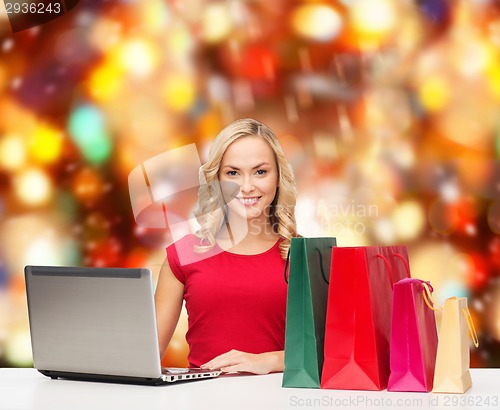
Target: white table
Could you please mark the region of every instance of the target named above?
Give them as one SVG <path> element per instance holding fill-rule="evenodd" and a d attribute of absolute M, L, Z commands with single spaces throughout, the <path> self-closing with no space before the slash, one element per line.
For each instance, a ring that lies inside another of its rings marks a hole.
<path fill-rule="evenodd" d="M 27 410 L 31 409 L 70 410 L 108 410 L 121 409 L 154 410 L 215 409 L 219 410 L 302 409 L 331 409 L 338 408 L 373 409 L 400 408 L 429 409 L 500 409 L 500 369 L 471 369 L 473 387 L 465 394 L 399 393 L 383 391 L 379 392 L 281 388 L 282 373 L 261 376 L 251 375 L 227 375 L 214 379 L 162 386 L 144 386 L 63 380 L 52 380 L 42 375 L 33 369 L 13 369 L 1 368 L 0 373 L 0 410 Z"/>

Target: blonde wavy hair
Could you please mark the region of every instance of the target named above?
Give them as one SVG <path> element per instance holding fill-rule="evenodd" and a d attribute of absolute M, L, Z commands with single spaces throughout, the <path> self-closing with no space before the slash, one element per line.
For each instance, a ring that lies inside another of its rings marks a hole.
<path fill-rule="evenodd" d="M 228 125 L 218 134 L 211 147 L 208 160 L 200 168 L 199 173 L 200 187 L 198 193 L 198 206 L 195 215 L 200 227 L 196 234 L 201 240 L 201 245 L 195 246 L 195 252 L 204 252 L 213 248 L 216 243 L 216 236 L 221 228 L 227 221 L 225 203 L 219 181 L 219 174 L 222 158 L 228 146 L 238 139 L 250 136 L 258 136 L 264 139 L 273 150 L 278 172 L 278 186 L 276 195 L 270 206 L 269 213 L 270 223 L 274 233 L 278 234 L 282 239 L 280 246 L 280 252 L 283 259 L 287 257 L 291 237 L 297 236 L 295 213 L 295 209 L 297 192 L 292 168 L 286 159 L 279 141 L 271 129 L 261 122 L 249 118 L 235 121 Z"/>

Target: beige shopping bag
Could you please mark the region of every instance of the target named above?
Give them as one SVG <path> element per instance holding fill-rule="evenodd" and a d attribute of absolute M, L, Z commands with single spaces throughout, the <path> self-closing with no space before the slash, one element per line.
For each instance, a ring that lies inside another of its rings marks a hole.
<path fill-rule="evenodd" d="M 472 383 L 469 369 L 470 359 L 468 333 L 469 331 L 475 346 L 478 347 L 478 340 L 470 314 L 467 307 L 467 298 L 450 297 L 446 300 L 444 305 L 440 332 L 437 351 L 433 388 L 433 393 L 464 393 L 471 387 Z"/>

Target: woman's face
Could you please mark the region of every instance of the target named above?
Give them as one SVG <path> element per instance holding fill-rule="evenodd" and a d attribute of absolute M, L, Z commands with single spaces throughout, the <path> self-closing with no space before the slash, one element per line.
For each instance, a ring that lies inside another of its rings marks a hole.
<path fill-rule="evenodd" d="M 278 185 L 278 171 L 273 150 L 265 140 L 257 136 L 249 136 L 238 139 L 230 144 L 223 156 L 219 173 L 219 177 L 225 201 L 229 205 L 229 210 L 248 220 L 255 219 L 261 219 L 264 223 L 269 219 L 266 211 L 275 197 Z M 233 185 L 239 186 L 239 190 Z"/>

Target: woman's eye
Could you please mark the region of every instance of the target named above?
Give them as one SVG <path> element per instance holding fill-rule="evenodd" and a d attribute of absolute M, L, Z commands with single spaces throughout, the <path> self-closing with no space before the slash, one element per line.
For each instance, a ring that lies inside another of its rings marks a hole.
<path fill-rule="evenodd" d="M 257 175 L 264 175 L 268 172 L 266 170 L 257 170 Z"/>
<path fill-rule="evenodd" d="M 227 175 L 232 176 L 236 176 L 237 174 L 237 172 L 235 171 L 229 171 L 228 170 Z"/>

